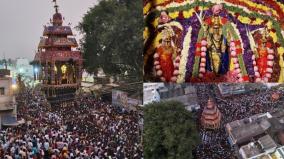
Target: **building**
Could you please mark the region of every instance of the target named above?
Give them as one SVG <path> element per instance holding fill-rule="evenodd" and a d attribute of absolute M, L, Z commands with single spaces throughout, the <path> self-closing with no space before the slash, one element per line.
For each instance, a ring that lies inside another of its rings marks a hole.
<path fill-rule="evenodd" d="M 82 74 L 82 82 L 86 83 L 90 83 L 94 84 L 94 75 L 89 73 L 85 70 L 84 70 Z"/>
<path fill-rule="evenodd" d="M 33 76 L 33 68 L 30 64 L 29 60 L 25 58 L 17 58 L 16 61 L 15 70 L 16 74 L 20 74 L 24 76 L 24 77 L 28 77 L 32 78 Z"/>
<path fill-rule="evenodd" d="M 246 92 L 245 85 L 246 84 L 232 83 L 220 83 L 219 85 L 218 83 L 218 88 L 221 95 L 223 96 L 227 96 L 241 94 Z"/>
<path fill-rule="evenodd" d="M 40 81 L 42 90 L 45 94 L 49 102 L 54 103 L 59 103 L 66 102 L 70 101 L 74 99 L 75 93 L 80 87 L 82 78 L 82 61 L 83 63 L 81 52 L 77 50 L 78 45 L 76 40 L 73 34 L 70 26 L 63 26 L 63 18 L 61 14 L 58 10 L 58 6 L 55 1 L 55 13 L 52 20 L 52 25 L 44 27 L 43 38 L 42 36 L 38 46 L 38 50 L 32 63 L 34 67 L 34 75 L 35 79 Z"/>
<path fill-rule="evenodd" d="M 184 104 L 185 105 L 187 110 L 191 111 L 200 109 L 200 105 L 198 103 L 198 99 L 196 89 L 193 85 L 185 84 L 166 84 L 164 88 L 162 88 L 158 89 L 159 94 L 162 101 L 169 101 L 173 100 L 178 101 Z"/>
<path fill-rule="evenodd" d="M 19 123 L 17 120 L 17 113 L 16 106 L 15 97 L 13 94 L 13 88 L 12 79 L 11 75 L 10 70 L 4 69 L 0 69 L 0 124 L 0 129 L 2 129 L 2 126 L 15 126 L 19 124 Z"/>
<path fill-rule="evenodd" d="M 139 96 L 135 95 L 136 94 L 129 95 L 129 93 L 124 91 L 112 89 L 112 105 L 118 106 L 126 109 L 127 110 L 134 110 L 134 111 L 138 109 L 139 108 L 137 107 L 142 105 L 142 100 L 139 99 Z"/>
<path fill-rule="evenodd" d="M 196 89 L 193 85 L 187 84 L 174 84 L 154 83 L 150 83 L 148 84 L 144 84 L 143 93 L 143 103 L 144 105 L 150 103 L 154 101 L 169 101 L 173 100 L 178 101 L 182 103 L 186 106 L 186 109 L 190 111 L 200 109 L 198 102 L 197 94 Z"/>
<path fill-rule="evenodd" d="M 144 83 L 143 86 L 143 105 L 146 105 L 155 101 L 160 101 L 160 96 L 158 92 L 158 89 L 161 88 L 165 87 L 164 83 Z"/>
<path fill-rule="evenodd" d="M 232 147 L 235 148 L 236 156 L 240 159 L 251 159 L 274 158 L 279 159 L 284 158 L 284 110 L 279 110 L 270 114 L 269 112 L 263 114 L 259 114 L 243 119 L 239 120 L 226 124 L 226 131 L 229 137 L 228 139 Z"/>

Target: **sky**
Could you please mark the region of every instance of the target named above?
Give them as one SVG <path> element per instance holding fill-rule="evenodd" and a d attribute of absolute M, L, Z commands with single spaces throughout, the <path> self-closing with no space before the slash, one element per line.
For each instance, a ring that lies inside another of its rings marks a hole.
<path fill-rule="evenodd" d="M 43 26 L 47 25 L 55 12 L 54 5 L 51 0 L 0 0 L 0 59 L 2 59 L 5 53 L 6 58 L 27 58 L 31 61 L 33 59 L 41 36 L 43 32 Z M 98 4 L 98 0 L 57 0 L 59 7 L 59 12 L 66 18 L 63 24 L 68 25 L 70 22 L 77 40 L 79 43 L 79 39 L 83 36 L 74 28 L 82 21 L 82 18 L 87 12 L 90 8 L 97 4 Z"/>

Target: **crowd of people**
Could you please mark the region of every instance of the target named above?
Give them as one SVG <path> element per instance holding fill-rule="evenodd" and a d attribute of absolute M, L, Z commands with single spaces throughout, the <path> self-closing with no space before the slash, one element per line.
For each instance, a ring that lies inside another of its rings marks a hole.
<path fill-rule="evenodd" d="M 17 96 L 18 110 L 18 118 L 23 118 L 25 123 L 16 127 L 4 129 L 0 134 L 0 158 L 14 159 L 38 159 L 42 158 L 47 159 L 106 159 L 137 159 L 143 158 L 143 152 L 141 140 L 141 128 L 139 124 L 141 117 L 138 112 L 131 111 L 127 111 L 122 108 L 107 104 L 88 95 L 77 96 L 74 102 L 67 102 L 63 104 L 56 104 L 50 105 L 39 91 L 28 89 Z"/>
<path fill-rule="evenodd" d="M 235 154 L 234 149 L 230 145 L 228 141 L 228 136 L 225 130 L 225 124 L 237 120 L 243 119 L 251 116 L 257 114 L 276 111 L 281 107 L 279 106 L 284 106 L 284 102 L 283 98 L 278 100 L 273 100 L 272 94 L 276 92 L 280 94 L 280 96 L 284 97 L 284 92 L 270 89 L 257 90 L 237 95 L 233 95 L 226 97 L 222 96 L 218 90 L 216 84 L 209 88 L 213 91 L 208 90 L 209 87 L 205 85 L 196 85 L 199 102 L 202 108 L 197 112 L 199 119 L 203 109 L 207 104 L 208 99 L 210 96 L 214 98 L 217 106 L 220 111 L 222 115 L 221 123 L 221 127 L 216 130 L 212 130 L 204 129 L 201 125 L 199 120 L 198 122 L 198 127 L 200 135 L 202 142 L 196 149 L 195 154 L 196 158 L 201 159 L 221 159 L 225 158 L 229 159 L 234 158 Z"/>

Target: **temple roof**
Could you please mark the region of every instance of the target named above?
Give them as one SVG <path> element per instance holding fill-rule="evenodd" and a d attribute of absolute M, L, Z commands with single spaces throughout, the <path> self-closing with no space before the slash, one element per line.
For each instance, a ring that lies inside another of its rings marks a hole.
<path fill-rule="evenodd" d="M 82 56 L 80 51 L 72 51 L 72 48 L 74 48 L 78 47 L 78 44 L 76 40 L 72 35 L 73 35 L 72 30 L 70 26 L 62 26 L 63 21 L 64 19 L 61 14 L 58 10 L 58 6 L 56 0 L 52 1 L 55 2 L 55 13 L 54 13 L 52 21 L 51 20 L 52 25 L 50 26 L 46 26 L 44 27 L 43 36 L 40 41 L 38 46 L 39 52 L 35 54 L 34 60 L 35 64 L 37 62 L 42 62 L 67 61 L 71 59 L 73 59 L 71 60 L 82 62 Z M 68 49 L 65 48 L 68 47 Z"/>
<path fill-rule="evenodd" d="M 61 13 L 60 14 L 58 8 L 60 7 L 57 4 L 56 0 L 53 0 L 54 4 L 55 2 L 54 9 L 55 7 L 55 12 L 53 16 L 51 21 L 52 25 L 50 26 L 45 27 L 43 35 L 45 36 L 50 35 L 73 35 L 70 26 L 62 26 L 64 18 L 63 17 Z"/>
<path fill-rule="evenodd" d="M 56 4 L 54 6 L 55 10 L 55 14 L 53 16 L 53 22 L 52 20 L 53 26 L 62 26 L 63 22 L 63 18 L 61 14 L 60 12 L 59 14 L 59 8 L 58 10 L 59 6 L 57 5 L 57 1 L 55 0 L 52 1 Z"/>
<path fill-rule="evenodd" d="M 48 38 L 43 38 L 41 39 L 38 47 L 40 48 L 55 47 L 61 47 L 65 46 L 72 47 L 78 47 L 78 44 L 75 38 L 67 38 L 63 37 L 59 38 L 60 37 L 56 38 L 52 38 L 54 39 Z"/>
<path fill-rule="evenodd" d="M 44 36 L 53 35 L 73 35 L 72 30 L 70 26 L 45 26 L 43 34 Z"/>
<path fill-rule="evenodd" d="M 53 22 L 52 20 L 53 26 L 62 26 L 63 22 L 63 17 L 62 17 L 61 13 L 55 13 L 53 16 Z"/>
<path fill-rule="evenodd" d="M 36 53 L 34 60 L 35 62 L 39 62 L 39 61 L 43 62 L 47 62 L 62 61 L 70 61 L 68 60 L 73 59 L 75 61 L 82 61 L 82 56 L 80 51 L 46 51 L 44 52 L 40 52 Z"/>

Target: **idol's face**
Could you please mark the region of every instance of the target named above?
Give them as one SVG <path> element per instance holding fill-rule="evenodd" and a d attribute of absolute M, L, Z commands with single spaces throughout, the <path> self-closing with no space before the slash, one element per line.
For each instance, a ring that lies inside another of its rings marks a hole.
<path fill-rule="evenodd" d="M 221 4 L 217 4 L 212 7 L 212 11 L 214 15 L 218 15 L 222 10 L 223 9 L 223 5 Z"/>
<path fill-rule="evenodd" d="M 170 21 L 170 17 L 168 15 L 164 10 L 162 13 L 161 11 L 160 18 L 160 22 L 163 23 L 168 23 L 166 22 Z"/>
<path fill-rule="evenodd" d="M 171 46 L 171 41 L 170 40 L 166 40 L 166 42 L 165 40 L 166 46 Z"/>
<path fill-rule="evenodd" d="M 165 38 L 167 39 L 163 39 L 162 44 L 163 46 L 169 48 L 167 47 L 171 47 L 171 39 L 169 38 Z"/>

